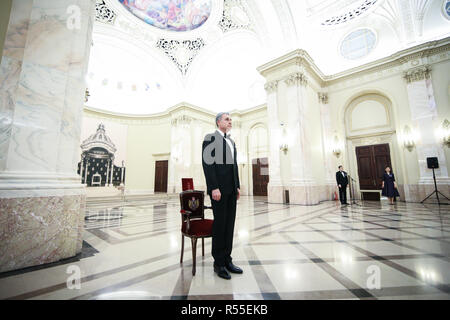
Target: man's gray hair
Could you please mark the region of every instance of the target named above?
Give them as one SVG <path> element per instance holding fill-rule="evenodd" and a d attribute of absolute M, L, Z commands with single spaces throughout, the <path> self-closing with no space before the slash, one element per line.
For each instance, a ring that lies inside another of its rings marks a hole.
<path fill-rule="evenodd" d="M 218 113 L 215 120 L 216 126 L 217 128 L 218 126 L 218 121 L 220 121 L 223 115 L 230 115 L 230 113 L 228 112 L 222 112 Z"/>

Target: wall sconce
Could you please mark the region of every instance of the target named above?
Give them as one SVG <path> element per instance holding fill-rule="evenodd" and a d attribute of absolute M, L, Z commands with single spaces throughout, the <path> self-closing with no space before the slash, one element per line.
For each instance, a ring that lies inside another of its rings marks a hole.
<path fill-rule="evenodd" d="M 444 145 L 445 145 L 448 147 L 450 147 L 450 121 L 449 121 L 446 119 L 445 119 L 442 125 L 442 137 Z"/>
<path fill-rule="evenodd" d="M 337 134 L 334 138 L 334 142 L 332 151 L 334 155 L 338 158 L 340 157 L 338 156 L 340 156 L 342 152 L 339 145 L 339 140 L 337 136 Z"/>
<path fill-rule="evenodd" d="M 91 97 L 89 89 L 87 88 L 86 87 L 85 94 L 85 103 L 87 103 L 89 99 L 90 95 Z"/>
<path fill-rule="evenodd" d="M 280 147 L 280 151 L 282 151 L 286 154 L 288 150 L 288 144 L 281 144 Z"/>
<path fill-rule="evenodd" d="M 407 124 L 404 129 L 404 146 L 407 150 L 411 152 L 415 146 L 415 143 L 413 134 L 409 126 Z"/>
<path fill-rule="evenodd" d="M 286 140 L 287 136 L 286 130 L 286 126 L 285 123 L 281 122 L 280 124 L 281 130 L 281 137 L 284 140 Z M 284 142 L 286 143 L 281 143 L 279 147 L 281 152 L 282 151 L 283 151 L 285 155 L 289 149 L 288 143 Z"/>

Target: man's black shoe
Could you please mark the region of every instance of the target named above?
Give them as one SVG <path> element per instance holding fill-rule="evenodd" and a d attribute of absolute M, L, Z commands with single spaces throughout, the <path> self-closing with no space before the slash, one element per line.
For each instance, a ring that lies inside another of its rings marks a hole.
<path fill-rule="evenodd" d="M 232 263 L 231 262 L 227 264 L 226 267 L 227 270 L 232 273 L 241 274 L 243 273 L 243 270 L 240 268 L 236 266 Z"/>
<path fill-rule="evenodd" d="M 221 267 L 217 266 L 214 265 L 214 272 L 217 273 L 218 276 L 224 279 L 230 280 L 231 279 L 231 275 L 230 275 L 225 267 Z"/>

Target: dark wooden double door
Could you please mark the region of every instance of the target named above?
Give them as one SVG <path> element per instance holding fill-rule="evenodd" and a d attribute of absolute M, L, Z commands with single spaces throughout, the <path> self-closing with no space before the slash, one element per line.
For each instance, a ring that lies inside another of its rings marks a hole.
<path fill-rule="evenodd" d="M 154 192 L 167 193 L 168 175 L 168 160 L 164 160 L 166 161 L 156 161 L 155 164 L 155 177 Z"/>
<path fill-rule="evenodd" d="M 389 144 L 381 144 L 379 145 L 375 145 L 359 147 L 356 148 L 356 152 L 360 185 L 360 190 L 380 190 L 383 174 L 386 166 L 390 166 L 392 170 Z"/>
<path fill-rule="evenodd" d="M 253 189 L 253 196 L 267 196 L 267 186 L 269 182 L 269 169 L 268 158 L 260 158 L 258 159 L 254 159 L 252 162 Z"/>

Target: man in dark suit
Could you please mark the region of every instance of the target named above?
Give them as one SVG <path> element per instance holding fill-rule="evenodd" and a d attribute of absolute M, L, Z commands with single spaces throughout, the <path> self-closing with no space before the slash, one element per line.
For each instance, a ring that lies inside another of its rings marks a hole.
<path fill-rule="evenodd" d="M 348 205 L 347 200 L 347 189 L 349 182 L 348 178 L 348 174 L 343 170 L 343 166 L 341 165 L 338 172 L 336 172 L 336 181 L 339 188 L 339 197 L 341 204 L 346 205 Z"/>
<path fill-rule="evenodd" d="M 233 264 L 231 255 L 233 242 L 233 237 L 236 213 L 236 203 L 240 196 L 240 186 L 237 162 L 237 153 L 234 141 L 230 138 L 228 133 L 232 127 L 232 120 L 228 113 L 219 113 L 216 117 L 216 122 L 217 130 L 213 133 L 207 135 L 203 141 L 202 154 L 202 164 L 207 186 L 207 192 L 210 197 L 213 210 L 214 218 L 212 234 L 212 255 L 214 259 L 214 270 L 220 278 L 231 279 L 230 273 L 243 273 L 243 270 Z"/>

